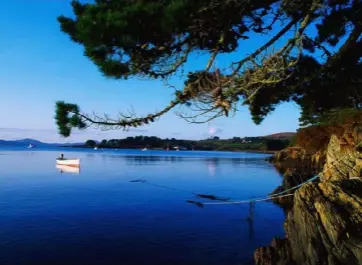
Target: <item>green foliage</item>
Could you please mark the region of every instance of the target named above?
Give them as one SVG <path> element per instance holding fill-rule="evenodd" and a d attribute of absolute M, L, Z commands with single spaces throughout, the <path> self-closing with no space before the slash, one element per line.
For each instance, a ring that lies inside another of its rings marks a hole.
<path fill-rule="evenodd" d="M 261 16 L 252 11 L 260 7 L 269 8 L 270 4 L 277 1 L 266 0 L 253 2 L 244 0 L 240 1 L 229 1 L 226 5 L 224 1 L 198 0 L 175 0 L 171 1 L 157 0 L 152 1 L 134 0 L 100 0 L 92 4 L 82 4 L 78 1 L 71 1 L 75 18 L 61 16 L 57 19 L 60 23 L 62 31 L 68 34 L 72 40 L 83 45 L 85 49 L 85 53 L 99 68 L 106 76 L 116 78 L 126 78 L 131 75 L 143 74 L 152 77 L 167 75 L 168 70 L 157 71 L 161 62 L 174 59 L 180 55 L 187 56 L 187 50 L 194 49 L 211 51 L 216 48 L 223 52 L 231 52 L 237 48 L 239 39 L 248 38 L 243 34 L 250 30 L 257 31 L 261 29 L 265 22 L 260 18 L 269 14 L 268 9 Z M 245 15 L 248 21 L 240 18 Z"/>
<path fill-rule="evenodd" d="M 274 151 L 278 151 L 283 149 L 289 146 L 290 142 L 289 140 L 285 139 L 286 140 L 272 139 L 266 139 L 265 143 L 266 149 L 267 150 Z"/>
<path fill-rule="evenodd" d="M 72 104 L 66 103 L 62 101 L 57 101 L 56 104 L 56 113 L 55 118 L 58 129 L 59 134 L 65 137 L 69 136 L 71 133 L 72 128 L 84 129 L 86 126 L 85 122 L 84 122 L 78 114 L 79 114 L 79 108 L 76 104 Z"/>
<path fill-rule="evenodd" d="M 358 1 L 353 1 L 356 3 L 353 5 L 350 4 L 350 1 L 346 0 L 340 0 L 338 1 L 330 1 L 331 9 L 328 14 L 328 15 L 324 17 L 320 24 L 317 25 L 318 33 L 318 42 L 328 42 L 328 44 L 335 46 L 339 41 L 339 39 L 345 36 L 347 32 L 346 25 L 352 21 L 356 21 L 357 17 L 354 17 L 359 14 L 353 8 L 361 8 L 357 5 Z"/>
<path fill-rule="evenodd" d="M 333 109 L 323 115 L 322 115 L 316 119 L 315 124 L 320 125 L 337 125 L 349 123 L 358 123 L 362 121 L 362 109 L 351 108 L 347 108 L 345 109 Z"/>
<path fill-rule="evenodd" d="M 201 105 L 199 115 L 206 115 L 217 112 L 214 117 L 225 115 L 239 106 L 239 101 L 249 106 L 253 121 L 258 124 L 281 103 L 291 101 L 295 102 L 301 109 L 300 126 L 320 123 L 333 109 L 362 109 L 362 61 L 362 2 L 358 0 L 265 0 L 261 1 L 239 0 L 174 0 L 170 1 L 160 0 L 149 1 L 139 0 L 97 0 L 92 3 L 83 4 L 78 1 L 72 0 L 74 17 L 59 16 L 58 20 L 62 30 L 75 42 L 83 46 L 85 55 L 92 60 L 106 77 L 119 79 L 140 76 L 150 78 L 166 78 L 175 73 L 188 61 L 190 52 L 200 52 L 210 55 L 209 66 L 213 65 L 216 55 L 235 52 L 241 45 L 243 40 L 256 37 L 260 34 L 271 34 L 274 30 L 281 31 L 270 44 L 256 47 L 252 56 L 241 59 L 222 73 L 211 72 L 211 66 L 187 74 L 184 88 L 177 91 L 175 100 L 158 114 L 130 120 L 124 119 L 114 123 L 107 123 L 107 121 L 86 119 L 89 124 L 112 126 L 120 128 L 141 126 L 153 121 L 177 105 L 183 105 L 194 109 Z M 73 128 L 84 128 L 85 116 L 80 115 L 77 105 L 62 103 L 57 107 L 56 121 L 61 135 L 68 136 Z M 280 51 L 270 54 L 271 47 L 287 33 L 295 34 L 293 38 L 288 40 Z M 275 21 L 287 21 L 283 26 Z M 317 30 L 310 30 L 313 26 Z M 298 28 L 296 35 L 294 28 Z"/>
<path fill-rule="evenodd" d="M 276 86 L 263 86 L 251 102 L 247 102 L 253 119 L 256 124 L 260 124 L 267 115 L 275 109 L 277 105 L 283 102 L 293 101 L 299 105 L 301 109 L 300 125 L 304 127 L 313 124 L 318 124 L 320 119 L 334 109 L 362 109 L 362 90 L 361 83 L 356 82 L 358 81 L 362 72 L 362 63 L 357 64 L 348 62 L 339 64 L 338 67 L 331 68 L 326 72 L 322 72 L 322 65 L 312 57 L 308 56 L 304 56 L 294 68 L 289 70 L 294 74 L 288 80 Z M 309 80 L 311 74 L 314 74 L 317 78 Z M 353 54 L 357 51 L 352 49 L 349 51 Z M 362 49 L 362 45 L 357 46 Z"/>
<path fill-rule="evenodd" d="M 93 140 L 87 140 L 85 144 L 87 146 L 85 147 L 89 147 L 94 148 L 97 144 L 97 142 Z"/>
<path fill-rule="evenodd" d="M 174 150 L 176 146 L 188 150 L 206 150 L 229 151 L 275 151 L 283 149 L 289 145 L 289 139 L 269 139 L 262 137 L 249 137 L 242 139 L 239 137 L 235 137 L 231 139 L 220 139 L 219 137 L 197 141 L 191 140 L 163 139 L 153 136 L 137 136 L 135 137 L 128 137 L 124 139 L 118 139 L 102 140 L 98 146 L 101 148 L 115 148 L 138 149 L 142 149 L 146 147 L 150 149 L 165 149 Z M 85 145 L 87 147 L 94 147 L 96 143 L 92 140 L 88 140 Z"/>

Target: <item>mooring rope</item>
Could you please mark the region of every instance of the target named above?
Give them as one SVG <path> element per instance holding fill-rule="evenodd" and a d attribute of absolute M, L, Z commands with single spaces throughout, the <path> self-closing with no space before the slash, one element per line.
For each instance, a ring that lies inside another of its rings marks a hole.
<path fill-rule="evenodd" d="M 217 205 L 234 204 L 244 204 L 252 202 L 258 202 L 271 200 L 276 198 L 272 197 L 266 197 L 264 198 L 251 199 L 249 200 L 239 201 L 221 202 L 217 202 L 211 203 L 213 202 L 207 203 L 201 203 L 204 205 Z M 292 196 L 295 194 L 289 194 L 285 195 L 282 195 L 277 198 L 279 198 Z"/>
<path fill-rule="evenodd" d="M 294 193 L 285 195 L 284 194 L 297 189 L 303 186 L 308 183 L 313 181 L 321 177 L 324 172 L 325 174 L 325 172 L 333 167 L 343 159 L 347 156 L 346 155 L 341 157 L 338 160 L 331 164 L 331 166 L 325 169 L 315 176 L 298 185 L 278 193 L 265 197 L 253 199 L 236 201 L 221 202 L 217 202 L 211 203 L 213 202 L 207 203 L 202 203 L 202 205 L 215 205 L 236 204 L 242 204 L 246 203 L 255 202 L 266 201 L 274 199 L 279 198 L 290 196 L 294 196 Z M 353 148 L 355 149 L 359 147 L 362 143 L 362 142 L 360 142 Z"/>
<path fill-rule="evenodd" d="M 286 194 L 303 186 L 321 177 L 323 173 L 330 169 L 345 158 L 345 156 L 341 156 L 338 160 L 331 164 L 331 166 L 325 169 L 315 176 L 297 185 L 285 190 L 278 193 L 263 197 L 255 198 L 251 199 L 234 201 L 230 201 L 230 199 L 207 194 L 198 193 L 186 190 L 155 184 L 148 181 L 143 178 L 130 181 L 133 182 L 137 182 L 153 186 L 167 189 L 182 192 L 186 192 L 194 195 L 200 198 L 215 200 L 220 202 L 207 202 L 205 203 L 197 201 L 192 201 L 190 200 L 186 202 L 195 204 L 199 206 L 208 205 L 213 205 L 242 204 L 249 203 L 266 201 L 285 197 L 294 196 L 294 193 L 290 194 Z M 360 142 L 353 148 L 355 149 L 360 146 L 362 142 Z"/>
<path fill-rule="evenodd" d="M 145 184 L 156 187 L 181 192 L 192 194 L 199 198 L 207 199 L 211 200 L 222 201 L 230 201 L 230 199 L 225 197 L 222 197 L 210 194 L 203 193 L 199 193 L 187 190 L 171 187 L 169 186 L 161 185 L 150 182 L 143 178 L 138 179 L 129 181 L 135 183 L 140 183 Z"/>

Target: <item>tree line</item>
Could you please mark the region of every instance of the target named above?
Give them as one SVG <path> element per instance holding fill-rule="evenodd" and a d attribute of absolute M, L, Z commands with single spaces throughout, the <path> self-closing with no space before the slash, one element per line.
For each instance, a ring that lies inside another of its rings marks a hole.
<path fill-rule="evenodd" d="M 103 140 L 100 142 L 93 140 L 87 140 L 84 147 L 91 148 L 97 147 L 98 148 L 131 149 L 141 149 L 145 148 L 149 149 L 172 150 L 190 150 L 213 151 L 275 151 L 283 149 L 289 146 L 291 142 L 290 139 L 272 139 L 265 137 L 250 137 L 244 138 L 236 137 L 229 139 L 221 139 L 218 137 L 213 137 L 209 139 L 201 140 L 183 140 L 172 138 L 163 139 L 155 136 L 136 136 L 134 137 L 129 137 L 122 139 L 115 139 Z"/>

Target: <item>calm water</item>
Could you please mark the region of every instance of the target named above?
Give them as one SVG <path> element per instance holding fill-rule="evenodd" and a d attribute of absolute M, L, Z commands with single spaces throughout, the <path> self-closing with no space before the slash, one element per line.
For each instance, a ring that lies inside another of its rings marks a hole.
<path fill-rule="evenodd" d="M 189 200 L 207 201 L 196 198 L 192 192 L 212 194 L 237 200 L 265 196 L 281 183 L 281 178 L 271 165 L 264 161 L 266 155 L 256 154 L 204 152 L 123 151 L 101 151 L 68 149 L 64 152 L 66 157 L 80 157 L 82 162 L 80 174 L 62 172 L 55 167 L 55 158 L 60 154 L 59 150 L 22 150 L 12 151 L 0 149 L 0 265 L 85 264 L 115 264 L 138 265 L 147 264 L 220 265 L 253 264 L 253 252 L 256 248 L 269 243 L 274 236 L 283 236 L 283 211 L 271 203 L 265 202 L 256 204 L 253 226 L 247 221 L 249 205 L 209 205 L 202 208 L 185 202 Z M 135 183 L 130 181 L 142 178 L 148 183 Z"/>

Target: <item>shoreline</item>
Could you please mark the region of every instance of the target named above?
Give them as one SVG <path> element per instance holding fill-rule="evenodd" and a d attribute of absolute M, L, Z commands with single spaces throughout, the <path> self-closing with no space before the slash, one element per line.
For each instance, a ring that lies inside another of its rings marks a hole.
<path fill-rule="evenodd" d="M 246 153 L 250 153 L 269 154 L 274 154 L 279 151 L 258 150 L 179 150 L 182 151 L 191 151 L 189 152 L 196 151 L 223 152 L 231 152 Z M 139 148 L 100 148 L 98 150 L 142 150 Z M 60 148 L 79 148 L 90 149 L 94 150 L 94 147 L 80 146 L 57 146 Z M 166 149 L 158 148 L 149 148 L 148 151 L 167 151 L 167 150 Z M 178 152 L 175 150 L 168 150 L 168 151 L 173 152 Z"/>
<path fill-rule="evenodd" d="M 274 154 L 278 152 L 279 151 L 269 151 L 265 150 L 267 151 L 257 150 L 245 150 L 243 151 L 239 151 L 241 152 L 250 153 L 254 153 L 269 154 Z"/>

